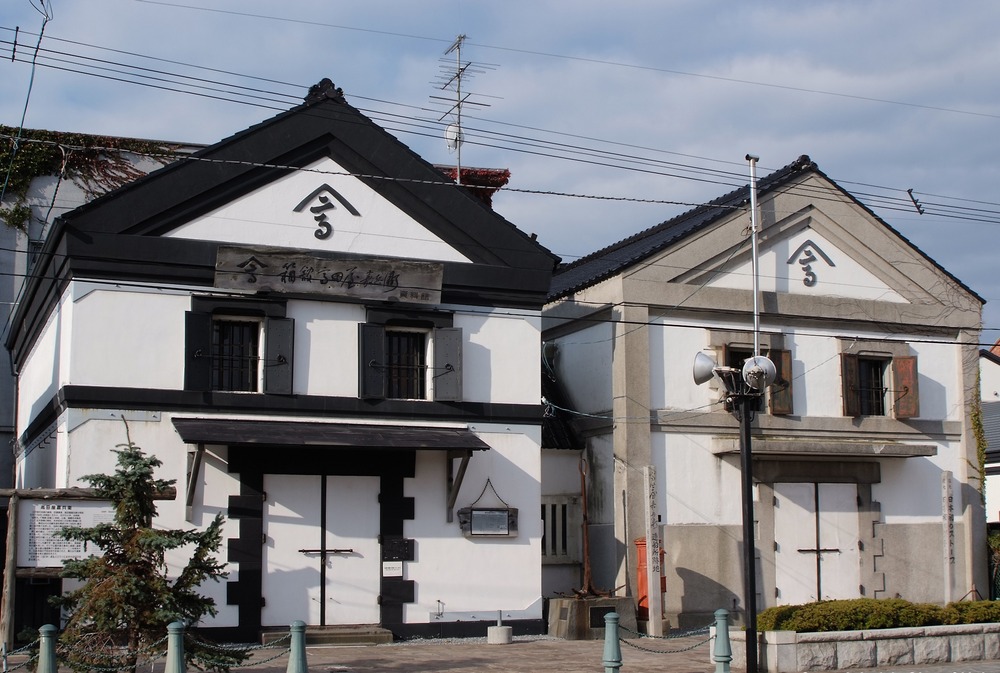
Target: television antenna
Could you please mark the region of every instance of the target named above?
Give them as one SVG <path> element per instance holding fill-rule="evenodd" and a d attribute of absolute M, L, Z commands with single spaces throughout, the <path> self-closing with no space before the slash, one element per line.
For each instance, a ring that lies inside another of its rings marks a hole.
<path fill-rule="evenodd" d="M 449 95 L 431 95 L 431 99 L 447 106 L 446 110 L 437 120 L 441 122 L 448 118 L 452 120 L 445 129 L 444 135 L 449 151 L 455 152 L 457 161 L 456 182 L 462 185 L 461 174 L 462 167 L 461 150 L 465 140 L 462 115 L 464 106 L 489 107 L 487 103 L 472 100 L 472 96 L 484 96 L 467 90 L 466 85 L 475 74 L 482 74 L 497 67 L 496 65 L 473 63 L 462 58 L 462 48 L 467 36 L 461 33 L 444 53 L 440 67 L 441 73 L 433 84 Z"/>

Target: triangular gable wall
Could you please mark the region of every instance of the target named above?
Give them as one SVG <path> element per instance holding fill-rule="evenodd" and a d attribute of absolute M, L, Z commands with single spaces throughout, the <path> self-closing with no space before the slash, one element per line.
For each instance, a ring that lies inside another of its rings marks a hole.
<path fill-rule="evenodd" d="M 332 159 L 324 158 L 297 171 L 280 177 L 273 182 L 165 233 L 168 237 L 201 240 L 212 240 L 250 246 L 273 246 L 441 261 L 466 262 L 471 261 Z"/>
<path fill-rule="evenodd" d="M 765 177 L 760 200 L 761 226 L 758 241 L 763 312 L 793 317 L 868 320 L 976 328 L 982 300 L 818 170 L 812 162 L 801 160 L 783 171 L 780 181 Z M 745 312 L 751 308 L 748 298 L 753 284 L 748 204 L 739 192 L 713 201 L 714 206 L 697 209 L 624 241 L 557 272 L 551 297 L 586 295 L 588 301 L 599 301 L 600 296 L 614 296 L 669 309 Z"/>

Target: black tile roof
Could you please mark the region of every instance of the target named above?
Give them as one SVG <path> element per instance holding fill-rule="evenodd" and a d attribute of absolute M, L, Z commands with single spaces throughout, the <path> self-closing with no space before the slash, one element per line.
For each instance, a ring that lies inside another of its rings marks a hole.
<path fill-rule="evenodd" d="M 725 195 L 579 259 L 572 263 L 559 267 L 555 274 L 549 296 L 550 300 L 557 299 L 611 277 L 620 271 L 661 251 L 678 241 L 729 214 L 733 209 L 746 206 L 750 198 L 750 187 L 746 185 Z M 804 154 L 794 162 L 758 181 L 758 191 L 759 195 L 786 182 L 792 177 L 809 170 L 816 170 L 816 165 Z"/>

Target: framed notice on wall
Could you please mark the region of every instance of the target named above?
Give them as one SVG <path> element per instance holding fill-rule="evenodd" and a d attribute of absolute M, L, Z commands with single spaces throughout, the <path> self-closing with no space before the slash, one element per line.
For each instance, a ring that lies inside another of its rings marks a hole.
<path fill-rule="evenodd" d="M 466 537 L 517 537 L 518 508 L 487 508 L 469 507 L 458 510 L 458 517 L 460 528 Z"/>
<path fill-rule="evenodd" d="M 101 523 L 108 523 L 114 521 L 114 508 L 109 502 L 72 500 L 25 500 L 19 502 L 17 514 L 17 567 L 41 568 L 61 567 L 65 560 L 78 559 L 101 554 L 100 549 L 81 541 L 65 540 L 58 534 L 63 528 L 72 527 L 89 528 Z"/>

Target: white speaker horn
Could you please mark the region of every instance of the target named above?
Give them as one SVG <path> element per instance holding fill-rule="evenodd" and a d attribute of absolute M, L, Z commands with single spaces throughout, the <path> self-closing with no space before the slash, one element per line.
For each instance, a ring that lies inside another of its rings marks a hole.
<path fill-rule="evenodd" d="M 707 382 L 713 378 L 715 369 L 717 365 L 713 358 L 703 352 L 698 352 L 695 357 L 693 368 L 693 376 L 695 383 L 699 385 Z"/>
<path fill-rule="evenodd" d="M 746 360 L 742 369 L 742 374 L 745 381 L 752 389 L 760 391 L 773 383 L 776 377 L 776 370 L 775 366 L 771 360 L 765 356 L 755 356 Z"/>

